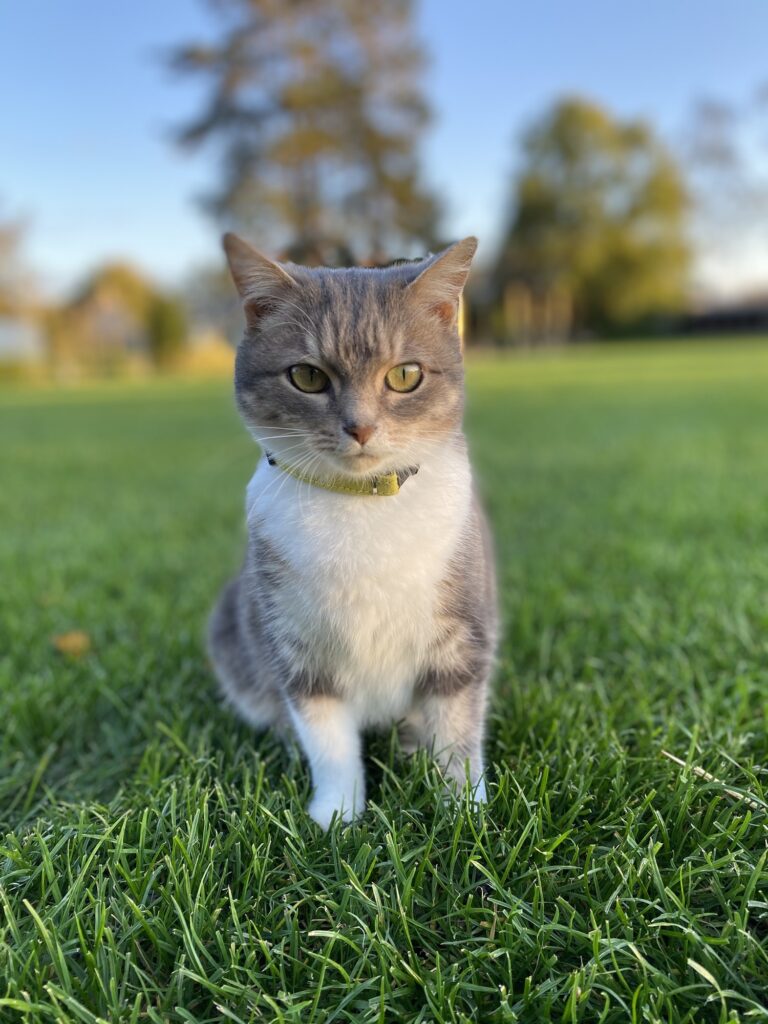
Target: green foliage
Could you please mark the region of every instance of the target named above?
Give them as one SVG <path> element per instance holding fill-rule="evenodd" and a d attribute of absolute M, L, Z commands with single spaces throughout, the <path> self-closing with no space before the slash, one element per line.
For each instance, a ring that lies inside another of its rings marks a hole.
<path fill-rule="evenodd" d="M 156 366 L 167 367 L 184 347 L 187 336 L 187 320 L 185 308 L 179 299 L 161 290 L 137 269 L 127 264 L 115 263 L 101 266 L 79 287 L 70 302 L 49 312 L 48 325 L 51 352 L 54 365 L 58 367 L 75 366 L 102 373 L 106 370 L 121 371 L 128 356 L 148 357 Z"/>
<path fill-rule="evenodd" d="M 768 504 L 768 347 L 729 345 L 641 346 L 505 361 L 479 357 L 470 366 L 468 424 L 475 461 L 495 526 L 505 627 L 489 731 L 490 804 L 478 815 L 442 802 L 439 778 L 426 758 L 402 761 L 390 735 L 368 742 L 371 807 L 360 823 L 322 836 L 303 811 L 309 788 L 306 769 L 271 737 L 257 738 L 219 704 L 200 641 L 203 621 L 217 588 L 242 554 L 242 494 L 256 455 L 233 411 L 229 386 L 161 381 L 54 393 L 38 390 L 8 392 L 0 405 L 4 476 L 0 494 L 0 817 L 8 831 L 0 852 L 0 1021 L 181 1024 L 238 1021 L 328 1022 L 680 1022 L 768 1021 L 768 869 L 766 847 Z M 90 634 L 91 652 L 69 659 L 50 647 L 49 637 L 75 629 Z M 668 749 L 716 778 L 704 779 L 662 757 Z"/>
<path fill-rule="evenodd" d="M 177 298 L 161 294 L 155 294 L 149 306 L 146 324 L 149 349 L 155 364 L 161 367 L 169 366 L 184 348 L 188 330 L 186 313 L 183 305 Z"/>
<path fill-rule="evenodd" d="M 211 210 L 228 222 L 257 233 L 268 246 L 287 248 L 292 258 L 301 262 L 378 260 L 402 255 L 401 247 L 414 241 L 431 244 L 435 237 L 436 203 L 421 183 L 417 157 L 418 140 L 429 115 L 417 82 L 423 58 L 413 36 L 411 0 L 360 3 L 355 0 L 305 0 L 300 4 L 286 4 L 279 0 L 238 0 L 215 8 L 222 21 L 222 34 L 214 43 L 184 45 L 172 56 L 173 68 L 204 78 L 210 87 L 205 110 L 179 133 L 182 144 L 214 143 L 222 154 L 222 183 L 209 200 Z"/>
<path fill-rule="evenodd" d="M 154 295 L 154 287 L 141 271 L 127 263 L 118 262 L 105 264 L 91 274 L 76 291 L 71 302 L 72 307 L 84 307 L 95 302 L 103 301 L 108 306 L 118 306 L 139 321 L 145 321 Z"/>
<path fill-rule="evenodd" d="M 540 297 L 555 289 L 571 297 L 574 328 L 601 331 L 623 330 L 646 320 L 681 310 L 688 285 L 689 251 L 684 237 L 688 199 L 679 168 L 648 125 L 638 121 L 618 121 L 597 105 L 578 99 L 563 100 L 534 124 L 524 140 L 522 167 L 515 186 L 514 211 L 495 276 L 499 291 L 510 281 L 521 281 Z"/>

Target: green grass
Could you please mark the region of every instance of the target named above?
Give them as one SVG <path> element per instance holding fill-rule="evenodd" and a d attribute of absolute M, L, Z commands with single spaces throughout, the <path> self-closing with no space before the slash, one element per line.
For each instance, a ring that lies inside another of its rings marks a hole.
<path fill-rule="evenodd" d="M 371 807 L 360 823 L 322 835 L 304 813 L 309 777 L 298 759 L 269 737 L 256 738 L 219 705 L 201 646 L 202 623 L 218 587 L 240 559 L 243 491 L 256 455 L 234 415 L 227 385 L 170 382 L 0 394 L 0 822 L 0 1022 L 395 1021 L 768 1021 L 767 711 L 768 663 L 768 345 L 639 346 L 501 361 L 478 356 L 471 365 L 468 432 L 496 531 L 506 625 L 487 745 L 491 801 L 479 816 L 441 802 L 439 779 L 426 759 L 402 763 L 390 735 L 368 742 Z M 75 629 L 89 632 L 92 652 L 70 659 L 54 651 L 50 637 Z M 707 780 L 663 757 L 663 748 L 712 774 Z"/>

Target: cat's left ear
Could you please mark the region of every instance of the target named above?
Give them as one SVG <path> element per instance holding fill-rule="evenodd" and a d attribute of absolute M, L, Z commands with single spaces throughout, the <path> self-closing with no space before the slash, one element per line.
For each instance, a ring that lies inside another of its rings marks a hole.
<path fill-rule="evenodd" d="M 477 238 L 470 236 L 454 244 L 435 257 L 432 261 L 406 289 L 412 298 L 428 309 L 448 326 L 453 326 L 457 321 L 458 304 L 471 267 L 471 262 L 477 248 Z"/>
<path fill-rule="evenodd" d="M 242 299 L 247 321 L 252 327 L 263 314 L 278 304 L 285 295 L 298 287 L 296 280 L 281 266 L 264 255 L 233 233 L 226 233 L 222 241 L 233 280 Z"/>

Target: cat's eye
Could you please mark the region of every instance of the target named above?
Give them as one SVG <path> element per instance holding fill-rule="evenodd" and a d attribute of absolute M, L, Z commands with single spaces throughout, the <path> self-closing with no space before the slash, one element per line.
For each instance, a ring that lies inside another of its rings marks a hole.
<path fill-rule="evenodd" d="M 421 366 L 416 363 L 404 363 L 390 369 L 385 376 L 385 381 L 388 387 L 396 392 L 405 393 L 414 391 L 419 385 L 423 378 L 423 372 Z"/>
<path fill-rule="evenodd" d="M 330 382 L 328 376 L 320 369 L 309 364 L 297 364 L 290 367 L 288 373 L 290 380 L 297 389 L 306 393 L 319 393 L 325 391 L 328 387 Z"/>

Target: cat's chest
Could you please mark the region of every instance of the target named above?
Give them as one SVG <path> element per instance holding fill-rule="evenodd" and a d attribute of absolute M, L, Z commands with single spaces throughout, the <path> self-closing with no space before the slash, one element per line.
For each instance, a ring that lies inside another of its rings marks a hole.
<path fill-rule="evenodd" d="M 350 497 L 326 492 L 290 480 L 270 504 L 267 473 L 260 467 L 250 488 L 249 515 L 256 518 L 256 532 L 275 549 L 285 568 L 281 578 L 275 578 L 275 598 L 281 619 L 277 627 L 309 639 L 315 670 L 327 670 L 350 699 L 359 702 L 372 722 L 400 716 L 407 707 L 414 683 L 434 639 L 441 584 L 464 527 L 469 507 L 470 480 L 466 459 L 459 454 L 442 467 L 435 467 L 406 482 L 399 495 L 392 497 Z"/>

